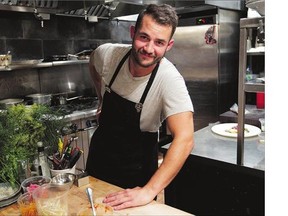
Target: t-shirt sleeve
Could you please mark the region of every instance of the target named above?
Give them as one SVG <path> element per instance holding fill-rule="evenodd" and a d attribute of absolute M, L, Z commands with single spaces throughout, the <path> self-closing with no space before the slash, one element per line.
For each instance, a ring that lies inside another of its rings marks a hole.
<path fill-rule="evenodd" d="M 100 45 L 94 52 L 94 65 L 97 71 L 103 79 L 106 85 L 109 83 L 118 64 L 123 56 L 127 50 L 128 45 L 123 45 L 108 43 L 107 43 Z"/>
<path fill-rule="evenodd" d="M 107 43 L 108 44 L 103 44 L 96 48 L 94 52 L 94 65 L 98 73 L 103 77 L 103 76 L 105 69 L 105 61 L 107 58 L 108 53 L 109 49 L 110 46 L 111 48 L 111 44 Z"/>
<path fill-rule="evenodd" d="M 184 79 L 178 71 L 176 71 L 173 76 L 170 77 L 167 81 L 164 86 L 163 95 L 163 118 L 165 119 L 170 116 L 178 113 L 185 112 L 189 111 L 194 112 L 193 104 L 186 86 Z"/>

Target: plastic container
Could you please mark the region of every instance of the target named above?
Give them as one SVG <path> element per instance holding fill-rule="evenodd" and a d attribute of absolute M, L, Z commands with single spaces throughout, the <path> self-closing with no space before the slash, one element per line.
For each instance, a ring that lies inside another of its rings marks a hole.
<path fill-rule="evenodd" d="M 43 185 L 34 190 L 32 194 L 35 201 L 38 214 L 41 215 L 60 216 L 69 215 L 68 212 L 68 198 L 67 196 L 69 189 L 68 187 L 67 190 L 59 190 L 59 188 L 58 187 L 51 184 L 46 184 L 48 185 Z"/>
<path fill-rule="evenodd" d="M 28 178 L 24 180 L 21 184 L 21 186 L 23 190 L 24 194 L 26 192 L 31 192 L 36 188 L 37 188 L 42 185 L 47 184 L 49 184 L 51 182 L 51 178 L 50 177 L 38 176 L 35 176 Z"/>
<path fill-rule="evenodd" d="M 21 215 L 22 216 L 36 216 L 38 215 L 37 212 L 36 204 L 33 198 L 31 193 L 27 192 L 18 197 L 17 202 L 18 203 Z"/>
<path fill-rule="evenodd" d="M 265 107 L 265 93 L 263 92 L 257 92 L 256 95 L 256 105 L 257 109 L 264 109 Z"/>

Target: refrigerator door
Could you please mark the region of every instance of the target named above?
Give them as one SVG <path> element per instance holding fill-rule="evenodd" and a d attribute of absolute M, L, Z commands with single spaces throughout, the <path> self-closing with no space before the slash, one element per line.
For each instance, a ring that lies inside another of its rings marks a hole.
<path fill-rule="evenodd" d="M 218 81 L 219 77 L 218 66 L 218 25 L 216 24 L 210 25 L 188 26 L 182 27 L 178 27 L 175 33 L 174 38 L 175 42 L 173 47 L 170 51 L 166 53 L 166 57 L 175 65 L 184 78 L 191 98 L 194 106 L 194 118 L 195 130 L 201 129 L 209 124 L 209 122 L 216 122 L 218 117 Z"/>
<path fill-rule="evenodd" d="M 218 27 L 217 25 L 201 25 L 197 26 L 192 26 L 178 27 L 173 37 L 175 41 L 173 47 L 170 51 L 166 53 L 166 57 L 170 60 L 175 64 L 177 68 L 185 79 L 187 81 L 194 80 L 192 81 L 201 80 L 213 80 L 217 79 L 218 73 L 218 31 L 217 33 Z"/>

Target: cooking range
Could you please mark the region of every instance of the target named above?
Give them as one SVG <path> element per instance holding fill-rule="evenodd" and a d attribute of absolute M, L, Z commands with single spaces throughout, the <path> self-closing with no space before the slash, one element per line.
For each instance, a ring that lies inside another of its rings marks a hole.
<path fill-rule="evenodd" d="M 98 105 L 98 101 L 97 97 L 81 96 L 77 96 L 72 98 L 67 99 L 65 103 L 61 102 L 61 98 L 57 98 L 57 100 L 51 100 L 51 105 L 52 109 L 61 111 L 63 113 L 67 115 L 69 114 L 73 114 L 75 112 L 79 111 L 83 111 L 87 110 L 96 109 Z M 65 99 L 66 98 L 62 99 L 63 100 L 65 100 Z"/>

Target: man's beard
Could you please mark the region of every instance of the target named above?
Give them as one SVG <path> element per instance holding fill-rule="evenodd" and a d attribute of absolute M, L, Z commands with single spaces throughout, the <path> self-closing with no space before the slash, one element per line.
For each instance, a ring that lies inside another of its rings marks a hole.
<path fill-rule="evenodd" d="M 146 68 L 150 67 L 150 66 L 154 65 L 159 62 L 161 61 L 161 60 L 164 56 L 154 58 L 152 62 L 146 63 L 147 64 L 142 63 L 141 59 L 138 57 L 138 53 L 142 54 L 141 53 L 141 51 L 138 51 L 134 48 L 132 48 L 132 54 L 133 58 L 139 66 Z M 148 57 L 150 58 L 154 57 L 153 55 L 152 57 Z"/>

